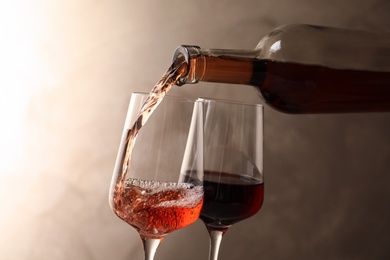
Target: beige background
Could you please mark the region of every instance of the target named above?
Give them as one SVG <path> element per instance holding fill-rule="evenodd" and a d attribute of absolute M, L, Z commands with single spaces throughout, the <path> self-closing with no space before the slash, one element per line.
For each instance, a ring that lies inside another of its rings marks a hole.
<path fill-rule="evenodd" d="M 250 49 L 269 31 L 282 24 L 300 22 L 390 33 L 390 2 L 386 0 L 273 0 L 211 1 L 155 0 L 111 1 L 89 0 L 52 1 L 48 0 L 0 1 L 0 113 L 2 124 L 0 132 L 0 259 L 9 260 L 73 260 L 142 259 L 141 243 L 136 232 L 120 220 L 110 211 L 107 194 L 131 91 L 149 91 L 169 66 L 174 49 L 181 44 L 196 44 L 204 47 Z M 267 107 L 265 111 L 265 148 L 266 199 L 262 211 L 251 219 L 236 225 L 225 235 L 219 259 L 388 259 L 390 255 L 390 173 L 390 114 L 316 115 L 292 116 L 279 113 Z M 190 227 L 169 235 L 159 249 L 156 259 L 207 259 L 208 237 L 202 223 L 198 222 Z M 173 95 L 204 96 L 261 102 L 251 87 L 202 84 L 173 89 Z"/>

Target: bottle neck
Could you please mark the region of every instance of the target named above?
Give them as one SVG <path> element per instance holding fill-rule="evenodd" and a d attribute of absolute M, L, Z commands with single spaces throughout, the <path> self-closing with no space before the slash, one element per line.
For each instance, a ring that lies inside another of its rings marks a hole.
<path fill-rule="evenodd" d="M 190 46 L 182 45 L 177 48 L 174 54 L 173 59 L 175 62 L 179 57 L 184 58 L 187 65 L 186 73 L 176 82 L 176 85 L 193 84 L 200 81 L 237 84 L 250 84 L 253 75 L 254 65 L 254 61 L 258 55 L 258 51 L 254 50 L 234 50 L 212 49 L 203 49 L 197 46 Z"/>

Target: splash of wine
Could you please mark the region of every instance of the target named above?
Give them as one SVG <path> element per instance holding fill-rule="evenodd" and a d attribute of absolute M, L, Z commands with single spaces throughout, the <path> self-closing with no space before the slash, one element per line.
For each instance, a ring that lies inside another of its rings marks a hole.
<path fill-rule="evenodd" d="M 161 102 L 166 94 L 176 82 L 180 78 L 186 73 L 187 68 L 187 64 L 183 57 L 178 57 L 173 63 L 167 71 L 151 90 L 147 98 L 141 108 L 138 114 L 137 119 L 134 124 L 131 128 L 127 130 L 126 137 L 126 150 L 123 158 L 122 165 L 122 172 L 116 186 L 118 194 L 122 194 L 123 185 L 121 184 L 126 180 L 127 171 L 130 167 L 132 152 L 136 139 L 138 133 L 142 127 L 147 121 L 153 112 L 158 106 Z M 121 196 L 117 196 L 116 200 L 121 200 Z"/>

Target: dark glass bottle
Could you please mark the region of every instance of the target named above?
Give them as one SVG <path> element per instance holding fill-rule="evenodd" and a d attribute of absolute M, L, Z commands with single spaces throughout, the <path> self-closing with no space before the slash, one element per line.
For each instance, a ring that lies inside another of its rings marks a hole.
<path fill-rule="evenodd" d="M 239 84 L 254 86 L 261 94 L 270 106 L 282 112 L 295 114 L 304 113 L 326 113 L 371 112 L 390 111 L 390 39 L 389 35 L 309 25 L 287 25 L 276 29 L 263 38 L 254 50 L 237 50 L 205 49 L 195 46 L 181 46 L 176 49 L 173 59 L 184 58 L 188 66 L 186 74 L 177 81 L 177 85 L 196 83 L 200 81 Z"/>

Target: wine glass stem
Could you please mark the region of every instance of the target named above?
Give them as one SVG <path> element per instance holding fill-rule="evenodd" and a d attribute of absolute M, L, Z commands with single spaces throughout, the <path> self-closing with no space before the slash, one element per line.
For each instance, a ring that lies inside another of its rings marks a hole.
<path fill-rule="evenodd" d="M 210 230 L 209 233 L 210 241 L 209 260 L 217 260 L 220 246 L 224 232 L 222 231 L 214 230 Z"/>
<path fill-rule="evenodd" d="M 157 249 L 161 241 L 161 239 L 157 238 L 142 238 L 143 246 L 144 248 L 145 260 L 153 260 Z"/>

